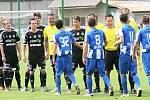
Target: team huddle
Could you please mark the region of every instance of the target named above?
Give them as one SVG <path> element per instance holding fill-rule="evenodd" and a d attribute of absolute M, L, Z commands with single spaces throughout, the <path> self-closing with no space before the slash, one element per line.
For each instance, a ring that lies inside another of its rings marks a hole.
<path fill-rule="evenodd" d="M 56 92 L 56 95 L 61 95 L 61 74 L 64 73 L 64 78 L 66 82 L 67 86 L 67 93 L 70 94 L 71 92 L 71 85 L 73 84 L 75 88 L 77 96 L 80 94 L 80 90 L 79 86 L 76 81 L 74 74 L 77 68 L 79 67 L 83 69 L 83 79 L 85 87 L 86 93 L 88 93 L 83 96 L 93 96 L 93 92 L 101 92 L 99 80 L 100 80 L 99 75 L 102 78 L 105 84 L 104 93 L 109 93 L 110 97 L 114 95 L 114 90 L 111 84 L 110 74 L 113 69 L 114 64 L 118 75 L 119 91 L 122 94 L 121 97 L 129 96 L 127 85 L 127 78 L 126 74 L 129 74 L 129 81 L 131 89 L 131 93 L 136 94 L 138 98 L 142 96 L 142 90 L 139 79 L 137 71 L 137 67 L 139 64 L 138 58 L 140 57 L 140 51 L 142 51 L 142 59 L 143 67 L 148 80 L 150 86 L 150 68 L 149 64 L 150 56 L 150 20 L 149 16 L 142 16 L 142 28 L 138 30 L 135 20 L 131 18 L 128 8 L 123 8 L 120 15 L 119 20 L 115 26 L 114 23 L 114 19 L 112 15 L 105 15 L 106 26 L 100 23 L 97 23 L 95 14 L 88 14 L 88 24 L 86 29 L 80 27 L 80 17 L 76 15 L 73 19 L 73 24 L 74 28 L 72 30 L 68 31 L 65 30 L 62 19 L 56 21 L 53 13 L 48 14 L 49 25 L 46 27 L 40 24 L 41 17 L 41 13 L 34 13 L 29 22 L 28 32 L 26 33 L 22 44 L 24 44 L 21 51 L 21 42 L 19 37 L 16 31 L 11 25 L 11 20 L 7 18 L 3 20 L 3 29 L 0 30 L 0 51 L 1 49 L 0 58 L 0 86 L 1 90 L 10 91 L 13 78 L 14 74 L 16 79 L 19 91 L 28 91 L 28 84 L 30 79 L 31 87 L 31 92 L 35 92 L 34 81 L 34 75 L 37 64 L 40 70 L 40 83 L 41 91 L 47 92 L 46 83 L 47 76 L 45 68 L 47 59 L 50 59 L 50 63 L 53 71 L 54 80 L 56 84 L 56 88 L 51 92 Z M 21 85 L 19 61 L 22 60 L 27 64 L 27 69 L 25 73 L 25 85 L 23 88 Z M 92 87 L 92 78 L 93 72 L 96 87 L 93 91 Z M 142 50 L 140 50 L 140 42 L 142 46 Z M 137 89 L 134 88 L 134 84 L 136 85 Z M 26 58 L 26 51 L 28 54 Z"/>

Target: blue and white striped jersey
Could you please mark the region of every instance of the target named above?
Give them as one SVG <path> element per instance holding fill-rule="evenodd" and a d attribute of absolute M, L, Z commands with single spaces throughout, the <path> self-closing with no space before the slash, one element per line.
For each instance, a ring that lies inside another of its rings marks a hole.
<path fill-rule="evenodd" d="M 101 30 L 95 29 L 97 28 L 92 28 L 89 32 L 85 34 L 85 38 L 84 42 L 88 43 L 89 45 L 87 57 L 89 58 L 96 59 L 104 59 L 104 48 L 103 50 L 104 46 L 105 42 L 106 42 L 106 38 L 104 32 Z"/>

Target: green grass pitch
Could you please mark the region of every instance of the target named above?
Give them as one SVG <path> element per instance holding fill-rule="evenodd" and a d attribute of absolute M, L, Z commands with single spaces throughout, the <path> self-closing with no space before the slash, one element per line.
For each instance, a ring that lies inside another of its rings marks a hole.
<path fill-rule="evenodd" d="M 84 89 L 84 84 L 82 80 L 82 69 L 80 69 L 80 68 L 76 70 L 75 75 L 78 83 L 81 89 L 81 93 L 80 95 L 76 95 L 75 89 L 72 86 L 72 92 L 69 96 L 66 91 L 67 91 L 66 87 L 67 87 L 65 83 L 63 75 L 62 76 L 62 95 L 60 96 L 55 96 L 54 93 L 52 93 L 49 91 L 55 88 L 55 84 L 53 78 L 53 74 L 52 69 L 50 66 L 49 62 L 47 60 L 46 72 L 47 70 L 47 86 L 48 92 L 42 92 L 41 93 L 40 88 L 39 71 L 38 68 L 36 69 L 35 78 L 35 92 L 31 93 L 30 90 L 30 83 L 29 86 L 29 91 L 25 92 L 22 92 L 18 91 L 16 82 L 15 78 L 14 78 L 12 86 L 11 91 L 8 92 L 4 91 L 0 91 L 0 100 L 149 100 L 150 98 L 150 88 L 148 85 L 146 77 L 144 74 L 143 70 L 139 73 L 141 85 L 142 85 L 143 92 L 142 97 L 136 97 L 136 95 L 130 94 L 130 96 L 128 97 L 123 97 L 125 98 L 120 97 L 121 93 L 120 95 L 119 91 L 117 77 L 116 71 L 114 70 L 112 71 L 111 76 L 111 82 L 114 88 L 115 92 L 114 96 L 112 97 L 111 98 L 108 94 L 104 94 L 103 92 L 104 88 L 104 83 L 101 79 L 100 82 L 102 92 L 94 94 L 94 96 L 92 97 L 84 97 L 83 95 L 86 93 Z M 27 68 L 26 64 L 22 62 L 20 62 L 21 71 L 20 69 L 21 74 L 22 86 L 24 86 L 24 75 Z M 93 88 L 95 87 L 94 80 L 93 82 Z M 129 88 L 129 83 L 128 86 Z"/>

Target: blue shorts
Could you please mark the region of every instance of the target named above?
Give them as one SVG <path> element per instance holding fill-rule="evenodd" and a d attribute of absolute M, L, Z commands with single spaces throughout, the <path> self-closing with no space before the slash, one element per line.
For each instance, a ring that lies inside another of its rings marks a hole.
<path fill-rule="evenodd" d="M 93 74 L 94 70 L 97 68 L 100 75 L 100 76 L 104 76 L 105 74 L 105 63 L 104 59 L 95 59 L 87 58 L 86 70 L 86 74 L 89 75 Z"/>
<path fill-rule="evenodd" d="M 145 74 L 150 75 L 150 53 L 142 53 L 142 61 L 145 73 Z"/>
<path fill-rule="evenodd" d="M 128 72 L 132 74 L 131 75 L 137 74 L 137 61 L 134 59 L 131 58 L 133 57 L 122 53 L 121 52 L 119 59 L 119 70 L 121 74 L 127 74 Z"/>
<path fill-rule="evenodd" d="M 65 56 L 57 56 L 56 61 L 56 66 L 55 64 L 56 68 L 56 77 L 61 75 L 64 71 L 66 71 L 68 75 L 73 74 L 72 65 L 72 56 L 71 55 L 67 55 Z"/>

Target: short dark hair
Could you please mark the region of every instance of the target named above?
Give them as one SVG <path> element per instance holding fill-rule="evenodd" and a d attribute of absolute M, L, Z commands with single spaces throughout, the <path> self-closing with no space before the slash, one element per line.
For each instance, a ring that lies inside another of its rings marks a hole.
<path fill-rule="evenodd" d="M 34 18 L 36 16 L 40 18 L 41 18 L 41 13 L 37 12 L 33 14 Z"/>
<path fill-rule="evenodd" d="M 30 18 L 29 23 L 30 25 L 31 23 L 31 21 L 36 20 L 35 18 Z"/>
<path fill-rule="evenodd" d="M 142 16 L 142 23 L 145 24 L 149 24 L 150 23 L 150 19 L 149 16 L 145 15 L 146 16 Z"/>
<path fill-rule="evenodd" d="M 127 14 L 121 14 L 120 17 L 120 21 L 123 23 L 127 23 L 128 19 L 129 18 Z"/>
<path fill-rule="evenodd" d="M 59 29 L 63 28 L 63 21 L 59 19 L 55 22 L 55 24 L 58 30 Z"/>
<path fill-rule="evenodd" d="M 54 16 L 54 13 L 49 13 L 48 16 Z"/>
<path fill-rule="evenodd" d="M 96 17 L 97 16 L 93 13 L 91 13 L 87 16 L 92 16 Z"/>
<path fill-rule="evenodd" d="M 127 13 L 125 14 L 130 14 L 130 10 L 127 8 L 122 8 L 121 11 L 122 15 L 125 11 Z"/>
<path fill-rule="evenodd" d="M 88 26 L 90 27 L 94 27 L 96 24 L 96 20 L 93 18 L 92 18 L 88 20 Z"/>
<path fill-rule="evenodd" d="M 79 21 L 80 23 L 80 17 L 78 16 L 74 16 L 74 18 L 72 19 Z"/>
<path fill-rule="evenodd" d="M 110 14 L 105 16 L 105 21 L 107 17 L 112 17 L 114 19 L 113 15 Z"/>

